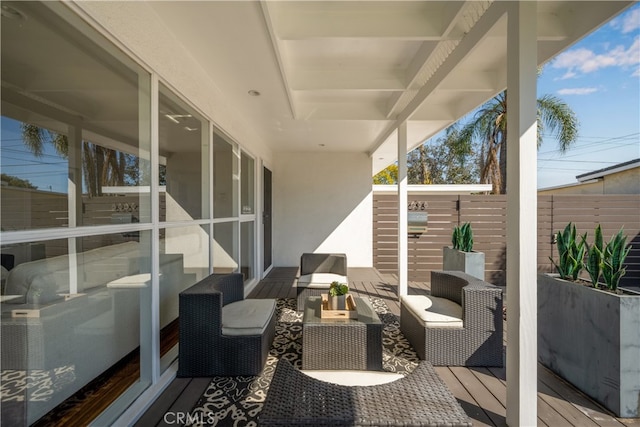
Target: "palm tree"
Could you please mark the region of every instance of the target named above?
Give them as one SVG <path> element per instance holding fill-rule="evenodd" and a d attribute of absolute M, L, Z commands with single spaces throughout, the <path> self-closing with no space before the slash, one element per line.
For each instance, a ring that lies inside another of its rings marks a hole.
<path fill-rule="evenodd" d="M 84 181 L 89 197 L 102 196 L 102 187 L 111 185 L 116 186 L 124 186 L 127 163 L 127 155 L 98 145 L 87 141 L 82 141 L 82 164 Z M 68 159 L 69 142 L 66 136 L 40 127 L 32 124 L 21 123 L 22 138 L 25 145 L 34 156 L 41 157 L 44 153 L 44 147 L 47 142 L 53 146 L 57 154 L 63 158 Z"/>
<path fill-rule="evenodd" d="M 474 116 L 474 119 L 465 125 L 460 134 L 459 143 L 467 146 L 471 144 L 474 139 L 480 139 L 480 177 L 482 183 L 492 183 L 494 194 L 504 194 L 506 190 L 507 112 L 507 91 L 505 90 L 482 106 Z M 564 153 L 570 146 L 576 142 L 578 134 L 578 121 L 576 115 L 567 104 L 560 99 L 552 95 L 546 95 L 537 100 L 537 143 L 539 148 L 542 142 L 542 134 L 546 129 L 557 138 L 560 152 Z"/>

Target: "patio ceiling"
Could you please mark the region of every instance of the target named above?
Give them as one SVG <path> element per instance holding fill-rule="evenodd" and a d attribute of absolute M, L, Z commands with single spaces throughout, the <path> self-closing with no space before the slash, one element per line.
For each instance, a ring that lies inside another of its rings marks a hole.
<path fill-rule="evenodd" d="M 192 2 L 149 2 L 151 7 L 165 23 L 167 28 L 202 65 L 212 79 L 275 151 L 357 151 L 371 154 L 376 172 L 396 159 L 395 129 L 401 121 L 408 119 L 409 149 L 415 147 L 505 88 L 506 84 L 506 3 L 486 1 L 279 1 L 245 2 L 196 1 Z M 538 63 L 543 63 L 624 9 L 632 2 L 543 1 L 538 4 Z M 250 89 L 260 91 L 261 97 L 249 96 Z"/>

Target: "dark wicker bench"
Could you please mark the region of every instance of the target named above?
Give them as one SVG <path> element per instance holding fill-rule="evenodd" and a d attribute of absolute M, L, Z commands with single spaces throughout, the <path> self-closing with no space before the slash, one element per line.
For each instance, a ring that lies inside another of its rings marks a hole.
<path fill-rule="evenodd" d="M 409 426 L 472 426 L 471 420 L 434 370 L 431 364 L 425 361 L 421 362 L 413 372 L 398 380 L 384 384 L 369 386 L 346 386 L 329 383 L 312 378 L 296 369 L 286 359 L 281 359 L 278 363 L 262 410 L 258 416 L 259 425 L 264 426 L 388 426 L 392 425 Z"/>
<path fill-rule="evenodd" d="M 403 297 L 401 304 L 401 330 L 418 354 L 420 359 L 427 360 L 436 366 L 503 366 L 503 325 L 502 310 L 503 302 L 502 289 L 462 272 L 454 271 L 431 271 L 431 296 L 451 301 L 462 307 L 461 327 L 428 327 L 406 300 L 408 298 L 421 298 L 425 299 L 424 310 L 428 308 L 429 298 L 422 296 L 413 296 Z"/>
<path fill-rule="evenodd" d="M 245 300 L 243 278 L 241 274 L 212 274 L 179 294 L 179 360 L 178 377 L 206 377 L 219 376 L 256 375 L 262 371 L 275 335 L 275 300 Z M 260 312 L 258 317 L 260 322 L 264 321 L 264 325 L 243 324 L 223 316 L 226 307 L 233 307 L 235 311 L 230 314 L 233 318 L 244 318 L 244 312 L 256 314 Z M 232 333 L 227 330 L 246 328 L 246 333 Z M 260 304 L 255 307 L 254 302 Z"/>

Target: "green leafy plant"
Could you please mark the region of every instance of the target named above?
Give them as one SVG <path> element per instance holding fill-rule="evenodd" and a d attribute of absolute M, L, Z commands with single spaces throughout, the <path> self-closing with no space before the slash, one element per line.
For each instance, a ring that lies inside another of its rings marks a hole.
<path fill-rule="evenodd" d="M 599 278 L 602 270 L 601 266 L 603 257 L 603 238 L 600 224 L 599 223 L 595 230 L 594 244 L 590 247 L 584 238 L 586 235 L 582 238 L 586 247 L 586 259 L 585 268 L 590 276 L 592 284 L 596 289 L 599 287 Z"/>
<path fill-rule="evenodd" d="M 556 268 L 561 278 L 576 281 L 580 272 L 584 269 L 585 243 L 587 233 L 585 233 L 579 241 L 576 237 L 576 229 L 574 223 L 569 223 L 562 232 L 557 232 L 556 237 L 557 247 L 559 256 L 559 260 L 557 264 L 550 256 L 551 261 Z"/>
<path fill-rule="evenodd" d="M 632 246 L 626 244 L 627 237 L 623 234 L 623 229 L 621 228 L 619 232 L 611 238 L 605 247 L 602 256 L 601 267 L 603 279 L 609 290 L 616 291 L 621 277 L 625 275 L 627 269 L 622 265 Z"/>
<path fill-rule="evenodd" d="M 456 226 L 453 231 L 452 236 L 453 249 L 459 250 L 465 252 L 472 252 L 473 248 L 473 234 L 470 223 L 466 223 L 461 226 Z"/>
<path fill-rule="evenodd" d="M 334 297 L 337 296 L 345 295 L 347 294 L 349 289 L 347 284 L 345 283 L 341 283 L 337 281 L 333 281 L 330 285 L 329 291 L 329 295 Z"/>

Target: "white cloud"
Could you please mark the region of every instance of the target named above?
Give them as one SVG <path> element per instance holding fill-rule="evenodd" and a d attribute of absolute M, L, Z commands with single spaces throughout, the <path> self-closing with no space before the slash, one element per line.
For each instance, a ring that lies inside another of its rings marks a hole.
<path fill-rule="evenodd" d="M 590 87 L 586 87 L 584 88 L 570 88 L 562 89 L 558 90 L 558 94 L 563 95 L 587 95 L 592 93 L 597 92 L 597 88 Z"/>
<path fill-rule="evenodd" d="M 560 80 L 564 80 L 576 77 L 577 75 L 578 74 L 573 71 L 567 71 L 563 76 L 558 79 Z"/>
<path fill-rule="evenodd" d="M 640 27 L 640 8 L 637 7 L 624 14 L 610 21 L 610 26 L 615 29 L 620 30 L 623 34 L 627 34 L 634 31 Z"/>
<path fill-rule="evenodd" d="M 640 28 L 640 8 L 635 8 L 624 16 L 622 19 L 622 27 L 621 29 L 624 34 L 626 34 Z"/>
<path fill-rule="evenodd" d="M 552 64 L 553 68 L 568 70 L 563 78 L 575 77 L 578 71 L 584 74 L 590 73 L 603 68 L 612 67 L 623 67 L 636 66 L 640 64 L 640 37 L 636 37 L 629 48 L 619 45 L 603 53 L 597 54 L 592 50 L 584 48 L 579 48 L 567 51 L 562 53 L 555 58 Z"/>

